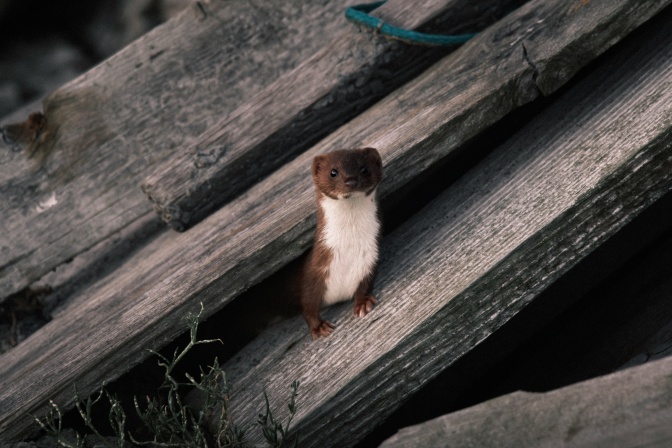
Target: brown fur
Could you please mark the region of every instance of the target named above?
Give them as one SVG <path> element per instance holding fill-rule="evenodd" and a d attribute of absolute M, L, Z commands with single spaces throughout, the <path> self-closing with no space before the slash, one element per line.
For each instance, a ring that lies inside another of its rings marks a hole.
<path fill-rule="evenodd" d="M 302 313 L 308 325 L 313 338 L 326 337 L 333 331 L 334 325 L 320 317 L 320 311 L 326 290 L 328 271 L 332 257 L 331 251 L 324 243 L 325 212 L 320 205 L 320 199 L 325 195 L 336 200 L 338 196 L 361 191 L 368 195 L 372 194 L 382 179 L 382 163 L 378 150 L 371 148 L 354 150 L 340 150 L 314 157 L 312 171 L 317 198 L 317 226 L 314 245 L 309 254 L 300 275 L 300 289 L 299 294 Z M 362 317 L 371 311 L 377 300 L 371 295 L 376 268 L 362 281 L 356 291 L 354 312 L 355 316 Z M 338 176 L 331 177 L 332 170 L 338 170 Z M 366 166 L 366 172 L 360 171 Z"/>

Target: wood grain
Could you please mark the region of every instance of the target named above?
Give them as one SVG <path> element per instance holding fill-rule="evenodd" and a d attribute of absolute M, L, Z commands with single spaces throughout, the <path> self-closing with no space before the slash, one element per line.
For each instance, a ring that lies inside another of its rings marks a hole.
<path fill-rule="evenodd" d="M 138 187 L 150 166 L 172 157 L 178 148 L 190 145 L 220 117 L 228 114 L 282 74 L 292 69 L 320 48 L 337 30 L 351 26 L 341 17 L 347 1 L 298 0 L 279 2 L 234 0 L 195 3 L 176 18 L 160 26 L 88 72 L 51 94 L 44 102 L 43 111 L 47 119 L 49 138 L 36 148 L 32 159 L 0 140 L 0 300 L 40 279 L 43 275 L 150 213 L 152 208 Z M 53 198 L 51 208 L 37 207 Z"/>
<path fill-rule="evenodd" d="M 42 413 L 49 397 L 65 408 L 72 405 L 72 383 L 84 394 L 92 391 L 104 381 L 114 379 L 148 355 L 147 348 L 159 348 L 183 330 L 182 316 L 204 304 L 206 317 L 223 307 L 228 301 L 303 252 L 311 243 L 314 224 L 310 161 L 314 155 L 336 148 L 365 145 L 379 148 L 387 174 L 381 191 L 383 198 L 400 189 L 438 163 L 536 92 L 529 64 L 522 63 L 521 39 L 526 39 L 526 45 L 562 49 L 567 42 L 554 40 L 550 29 L 537 29 L 539 18 L 530 11 L 558 12 L 547 2 L 536 1 L 517 11 L 404 87 L 395 92 L 184 234 L 164 233 L 131 256 L 124 265 L 73 297 L 70 306 L 16 349 L 0 356 L 0 442 L 18 439 L 30 429 L 33 422 L 24 413 Z M 323 344 L 311 345 L 300 341 L 294 350 L 310 355 L 311 369 L 327 364 L 324 358 L 339 363 L 339 375 L 332 377 L 345 387 L 350 379 L 362 367 L 357 350 L 322 357 Z M 383 304 L 378 315 L 356 325 L 388 326 L 393 340 L 411 332 L 427 331 L 426 324 L 446 313 L 421 321 L 415 310 L 398 313 L 396 322 L 381 318 L 397 312 Z M 415 283 L 421 272 L 410 270 L 407 276 L 391 275 L 392 270 L 382 273 L 383 296 L 403 287 L 393 283 L 400 280 L 416 288 L 443 284 L 443 275 Z M 422 259 L 429 264 L 418 268 L 427 272 L 449 259 L 443 252 L 421 252 L 400 250 L 394 257 L 405 260 Z M 481 173 L 484 188 L 476 183 L 464 191 L 465 199 L 497 187 L 501 177 L 493 177 L 495 184 L 485 181 L 505 165 L 494 164 Z M 431 225 L 424 218 L 408 239 L 441 227 L 442 220 L 459 218 L 457 206 Z M 345 324 L 329 342 L 330 354 L 352 332 Z M 262 362 L 275 367 L 266 374 L 278 377 L 283 398 L 287 389 L 282 372 L 275 369 L 276 358 L 270 357 Z M 282 337 L 261 352 L 283 353 L 289 346 Z M 291 338 L 303 340 L 307 333 L 302 323 L 293 322 Z M 261 374 L 262 366 L 257 364 L 246 376 L 233 367 L 241 382 Z M 478 275 L 485 264 L 460 258 L 473 269 L 468 275 Z M 249 389 L 254 396 L 258 384 L 274 383 L 265 379 L 241 388 L 241 398 Z M 422 311 L 429 314 L 441 308 L 443 296 Z M 449 236 L 440 237 L 432 233 L 432 241 L 470 241 Z M 399 352 L 390 357 L 382 354 L 376 365 L 392 363 Z M 362 404 L 357 390 L 345 410 Z M 634 135 L 635 123 L 623 124 L 622 131 Z M 620 158 L 627 159 L 635 147 L 624 148 Z M 590 22 L 566 23 L 575 26 L 596 24 L 593 14 Z M 557 212 L 557 207 L 549 197 L 549 214 Z M 498 222 L 509 219 L 500 213 L 491 215 Z M 301 420 L 313 406 L 307 399 Z M 484 250 L 482 254 L 497 257 L 497 251 Z M 592 159 L 579 159 L 587 170 Z M 374 345 L 384 351 L 390 341 Z M 471 236 L 475 244 L 487 235 Z M 466 277 L 450 277 L 459 282 L 470 280 Z M 643 206 L 657 196 L 645 196 Z M 473 246 L 466 244 L 455 249 L 468 250 Z M 294 377 L 296 372 L 290 369 L 283 374 Z M 659 123 L 660 117 L 654 117 L 649 126 Z M 307 383 L 306 395 L 310 397 L 312 386 Z M 341 394 L 350 395 L 351 388 L 344 388 Z M 320 401 L 325 412 L 332 407 Z M 617 169 L 617 159 L 607 167 Z M 554 8 L 560 8 L 566 3 L 557 1 Z M 532 203 L 544 203 L 540 195 Z M 476 220 L 485 220 L 488 215 L 478 215 Z"/>
<path fill-rule="evenodd" d="M 384 241 L 376 296 L 381 304 L 365 319 L 353 319 L 349 304 L 329 309 L 325 317 L 339 325 L 329 339 L 311 343 L 300 317 L 268 330 L 224 366 L 235 392 L 231 405 L 238 424 L 246 426 L 257 413 L 264 389 L 275 409 L 283 409 L 291 382 L 299 379 L 299 411 L 293 422 L 304 446 L 352 446 L 385 418 L 407 398 L 507 322 L 553 282 L 660 197 L 672 191 L 672 33 L 670 12 L 647 43 L 633 42 L 623 52 L 566 95 Z"/>
<path fill-rule="evenodd" d="M 164 220 L 177 230 L 183 230 L 204 217 L 254 183 L 260 175 L 265 175 L 311 146 L 337 126 L 344 123 L 391 89 L 423 70 L 432 59 L 410 51 L 407 45 L 381 45 L 365 36 L 342 33 L 329 45 L 291 72 L 277 80 L 251 101 L 217 123 L 196 143 L 158 167 L 143 183 L 143 188 Z M 535 24 L 528 16 L 525 24 L 534 23 L 534 33 L 526 34 L 514 24 L 504 32 L 516 34 L 520 40 L 512 43 L 514 49 L 522 50 L 520 63 L 529 63 L 533 71 L 528 91 L 514 99 L 520 104 L 530 101 L 540 92 L 545 95 L 552 93 L 582 67 L 631 30 L 635 24 L 650 17 L 664 2 L 657 4 L 643 2 L 622 1 L 539 5 L 537 9 L 524 8 L 537 20 Z M 427 0 L 422 3 L 428 12 L 435 12 L 441 4 L 455 18 L 469 18 L 474 2 L 445 2 Z M 407 27 L 405 14 L 411 7 L 405 2 L 387 3 L 381 15 L 396 18 L 391 21 Z M 538 43 L 551 36 L 564 43 L 562 50 Z M 456 32 L 462 23 L 458 20 L 447 32 Z M 415 16 L 408 13 L 408 23 L 417 22 L 417 10 Z M 483 15 L 483 10 L 473 11 L 474 16 Z M 502 51 L 504 57 L 510 53 Z"/>
<path fill-rule="evenodd" d="M 315 144 L 319 140 L 387 94 L 421 72 L 442 55 L 446 54 L 446 50 L 431 50 L 425 47 L 405 45 L 379 38 L 370 32 L 358 33 L 346 27 L 326 45 L 292 71 L 281 77 L 236 111 L 214 123 L 202 137 L 156 168 L 141 185 L 162 218 L 176 230 L 185 230 L 248 188 L 261 178 Z M 465 28 L 465 23 L 478 23 L 478 18 L 501 16 L 512 1 L 480 1 L 477 8 L 469 0 L 427 0 L 410 8 L 407 1 L 389 1 L 374 14 L 398 16 L 399 26 L 412 28 L 423 25 L 431 27 L 440 21 L 442 32 L 455 33 Z"/>
<path fill-rule="evenodd" d="M 201 139 L 178 156 L 167 161 L 143 182 L 143 187 L 161 217 L 176 230 L 184 230 L 198 221 L 254 183 L 258 176 L 268 173 L 315 143 L 338 125 L 344 123 L 388 91 L 425 68 L 429 58 L 407 53 L 410 47 L 404 45 L 382 44 L 361 34 L 356 41 L 341 36 L 294 70 L 269 86 L 249 103 L 221 121 Z M 646 20 L 663 4 L 623 2 L 551 5 L 540 10 L 526 9 L 538 20 L 536 32 L 542 36 L 520 36 L 521 59 L 528 62 L 533 70 L 528 94 L 515 99 L 522 104 L 534 98 L 537 90 L 546 95 L 556 90 L 582 67 L 631 30 L 638 21 L 635 17 Z M 406 16 L 409 6 L 403 2 L 385 4 L 380 14 L 405 27 L 417 20 L 417 13 Z M 544 24 L 553 36 L 563 33 L 561 40 L 566 44 L 560 52 L 553 48 L 534 45 L 545 33 L 539 24 Z M 469 16 L 462 10 L 471 11 L 473 2 L 457 3 L 448 9 L 453 17 Z M 436 14 L 443 2 L 426 0 L 421 5 L 429 18 Z M 459 21 L 446 32 L 457 32 Z M 506 32 L 516 34 L 514 23 Z M 577 27 L 566 26 L 569 21 Z"/>
<path fill-rule="evenodd" d="M 526 446 L 619 447 L 652 446 L 669 446 L 672 442 L 672 427 L 668 424 L 672 418 L 672 383 L 668 380 L 672 374 L 672 358 L 667 358 L 546 393 L 516 392 L 421 424 L 403 429 L 382 444 L 381 448 L 394 448 L 426 446 L 438 447 L 477 446 L 519 447 Z"/>

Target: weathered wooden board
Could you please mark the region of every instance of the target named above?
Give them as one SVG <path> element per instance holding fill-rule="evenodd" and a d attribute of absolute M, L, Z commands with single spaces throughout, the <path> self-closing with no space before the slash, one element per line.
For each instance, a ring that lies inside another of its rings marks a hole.
<path fill-rule="evenodd" d="M 243 428 L 254 420 L 265 389 L 275 410 L 285 407 L 289 383 L 300 380 L 299 410 L 293 421 L 304 446 L 352 446 L 400 405 L 404 400 L 494 332 L 536 298 L 548 286 L 656 200 L 672 190 L 672 10 L 647 42 L 633 42 L 624 52 L 564 96 L 384 241 L 377 292 L 381 304 L 365 319 L 352 318 L 350 304 L 329 309 L 326 317 L 339 325 L 329 339 L 312 342 L 300 317 L 267 331 L 224 366 L 232 383 L 231 412 Z"/>
<path fill-rule="evenodd" d="M 566 33 L 566 27 L 604 26 L 593 13 L 588 21 L 581 15 L 559 24 L 554 32 L 539 23 L 539 16 L 532 12 L 546 12 L 552 17 L 565 2 L 535 1 L 504 19 L 405 87 L 398 90 L 216 213 L 185 234 L 165 233 L 133 255 L 123 266 L 73 298 L 70 306 L 16 349 L 0 357 L 0 441 L 14 440 L 27 432 L 32 423 L 26 412 L 43 413 L 48 397 L 65 407 L 72 405 L 72 384 L 76 382 L 81 393 L 91 392 L 103 381 L 115 378 L 147 356 L 146 348 L 158 348 L 182 331 L 181 316 L 204 302 L 206 316 L 218 310 L 243 290 L 270 274 L 305 250 L 311 242 L 314 223 L 312 186 L 309 173 L 310 161 L 315 154 L 345 146 L 368 145 L 380 148 L 386 168 L 386 179 L 381 192 L 383 198 L 402 188 L 536 92 L 536 87 L 531 83 L 533 71 L 528 64 L 522 63 L 522 48 L 516 44 L 525 38 L 526 46 L 553 49 L 558 53 L 573 40 Z M 406 321 L 404 328 L 413 329 L 414 321 Z"/>
<path fill-rule="evenodd" d="M 32 283 L 46 273 L 153 211 L 139 187 L 148 167 L 173 156 L 175 149 L 190 145 L 217 120 L 251 98 L 254 94 L 318 50 L 339 29 L 353 27 L 342 18 L 347 1 L 300 0 L 277 2 L 235 0 L 196 2 L 181 15 L 154 30 L 106 61 L 50 95 L 43 103 L 47 124 L 41 145 L 26 145 L 33 158 L 0 139 L 0 300 Z"/>
<path fill-rule="evenodd" d="M 425 47 L 412 46 L 376 38 L 370 33 L 355 33 L 346 28 L 319 51 L 291 72 L 280 78 L 230 115 L 221 117 L 201 138 L 159 166 L 143 183 L 143 188 L 164 220 L 177 230 L 183 230 L 197 222 L 274 170 L 311 146 L 370 105 L 426 68 L 446 51 L 431 52 Z M 384 15 L 403 28 L 412 28 L 432 23 L 437 14 L 444 14 L 442 32 L 455 33 L 465 28 L 463 23 L 502 15 L 501 10 L 510 7 L 513 1 L 490 1 L 474 3 L 468 0 L 425 0 L 410 7 L 407 1 L 389 1 L 375 13 Z"/>
<path fill-rule="evenodd" d="M 252 184 L 260 173 L 267 173 L 309 147 L 336 125 L 346 121 L 378 97 L 381 85 L 401 82 L 425 66 L 420 59 L 409 65 L 405 46 L 397 47 L 398 52 L 375 48 L 361 36 L 339 36 L 333 43 L 288 74 L 267 87 L 260 95 L 220 122 L 190 148 L 161 165 L 143 184 L 143 189 L 154 203 L 159 214 L 175 229 L 182 230 L 205 216 Z M 569 43 L 559 55 L 554 48 L 535 47 L 527 51 L 525 37 L 521 36 L 521 64 L 528 61 L 537 74 L 533 75 L 534 82 L 544 95 L 554 91 L 587 62 L 610 46 L 631 29 L 633 16 L 648 17 L 660 6 L 643 2 L 621 1 L 566 4 L 539 11 L 527 9 L 541 21 L 537 29 L 542 36 L 555 35 L 560 27 Z M 562 26 L 570 19 L 576 27 Z"/>
<path fill-rule="evenodd" d="M 382 444 L 380 448 L 449 447 L 484 447 L 488 446 L 507 447 L 542 446 L 573 447 L 668 447 L 672 445 L 672 381 L 672 358 L 667 358 L 546 393 L 517 392 L 414 426 L 403 429 Z"/>

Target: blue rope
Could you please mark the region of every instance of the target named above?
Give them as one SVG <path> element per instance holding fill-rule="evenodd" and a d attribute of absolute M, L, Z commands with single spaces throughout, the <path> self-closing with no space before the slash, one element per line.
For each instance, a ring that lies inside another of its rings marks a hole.
<path fill-rule="evenodd" d="M 387 24 L 380 19 L 369 15 L 369 13 L 385 3 L 387 0 L 372 3 L 357 5 L 347 8 L 345 13 L 346 19 L 373 29 L 385 36 L 403 41 L 411 44 L 415 44 L 435 46 L 447 46 L 461 44 L 467 41 L 477 34 L 447 35 L 427 34 L 401 28 Z"/>

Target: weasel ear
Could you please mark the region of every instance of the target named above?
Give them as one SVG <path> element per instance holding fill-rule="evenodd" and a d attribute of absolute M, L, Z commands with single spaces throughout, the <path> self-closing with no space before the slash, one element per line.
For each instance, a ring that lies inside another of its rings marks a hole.
<path fill-rule="evenodd" d="M 324 159 L 327 158 L 323 155 L 319 155 L 315 157 L 314 157 L 312 165 L 312 171 L 313 177 L 315 177 L 316 178 L 321 170 L 324 163 Z"/>
<path fill-rule="evenodd" d="M 377 165 L 382 166 L 382 160 L 380 155 L 377 149 L 371 147 L 367 147 L 362 150 L 365 151 L 367 157 L 374 161 Z"/>

